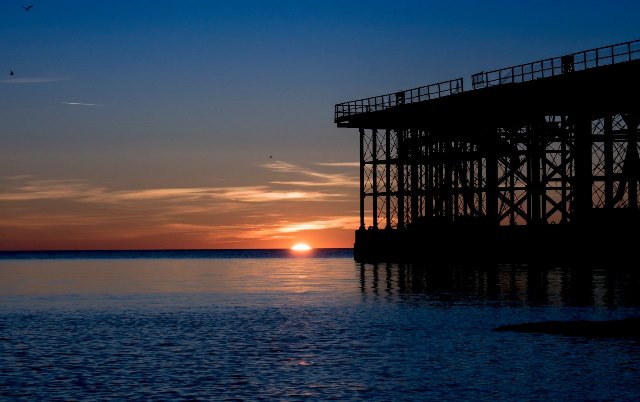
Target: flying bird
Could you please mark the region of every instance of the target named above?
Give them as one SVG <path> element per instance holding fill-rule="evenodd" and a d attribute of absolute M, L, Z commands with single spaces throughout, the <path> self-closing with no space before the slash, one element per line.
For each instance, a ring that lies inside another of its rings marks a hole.
<path fill-rule="evenodd" d="M 25 6 L 24 5 L 22 6 L 25 11 L 30 11 L 34 5 L 32 3 L 31 5 Z"/>

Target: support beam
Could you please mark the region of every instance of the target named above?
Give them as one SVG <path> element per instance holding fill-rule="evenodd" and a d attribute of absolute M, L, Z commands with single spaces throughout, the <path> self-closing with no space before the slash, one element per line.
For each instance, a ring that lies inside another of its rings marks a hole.
<path fill-rule="evenodd" d="M 487 131 L 486 134 L 487 140 L 484 144 L 485 149 L 484 153 L 486 161 L 486 213 L 489 224 L 493 226 L 498 225 L 499 221 L 498 210 L 498 157 L 497 148 L 500 138 L 500 133 L 492 132 Z"/>
<path fill-rule="evenodd" d="M 359 132 L 360 166 L 360 231 L 365 229 L 365 169 L 365 152 L 364 145 L 365 129 L 360 127 Z"/>
<path fill-rule="evenodd" d="M 373 129 L 372 133 L 372 194 L 373 199 L 372 200 L 372 225 L 374 229 L 378 229 L 378 198 L 379 194 L 378 189 L 377 166 L 378 166 L 377 153 L 377 129 Z"/>
<path fill-rule="evenodd" d="M 528 184 L 527 188 L 528 202 L 528 214 L 529 224 L 541 224 L 543 219 L 541 206 L 542 198 L 541 164 L 544 150 L 541 141 L 542 134 L 541 131 L 543 129 L 540 124 L 534 124 L 528 127 L 527 133 L 529 138 L 527 150 L 527 166 Z"/>
<path fill-rule="evenodd" d="M 385 179 L 386 189 L 386 229 L 392 229 L 391 202 L 391 195 L 392 191 L 391 186 L 391 147 L 390 142 L 391 130 L 387 128 L 385 132 L 386 147 L 385 151 L 386 151 L 385 165 L 386 181 Z"/>
<path fill-rule="evenodd" d="M 605 203 L 604 208 L 610 210 L 614 208 L 614 188 L 613 161 L 613 119 L 611 115 L 604 116 L 604 139 L 603 148 L 604 158 L 604 187 Z"/>
<path fill-rule="evenodd" d="M 638 143 L 639 139 L 638 132 L 638 126 L 640 119 L 634 115 L 624 115 L 624 119 L 627 126 L 627 151 L 624 170 L 626 179 L 628 184 L 628 196 L 629 208 L 632 209 L 637 210 L 639 201 L 638 186 L 638 181 L 640 178 L 640 160 L 638 152 Z"/>
<path fill-rule="evenodd" d="M 592 198 L 592 143 L 591 120 L 584 116 L 574 116 L 574 149 L 575 171 L 573 183 L 574 193 L 573 212 L 578 224 L 586 224 L 593 203 Z"/>
<path fill-rule="evenodd" d="M 405 199 L 405 188 L 404 184 L 405 180 L 404 175 L 404 166 L 407 162 L 404 154 L 405 146 L 405 131 L 396 129 L 395 131 L 397 136 L 397 160 L 396 165 L 398 178 L 397 179 L 397 185 L 398 197 L 397 201 L 398 215 L 398 229 L 405 229 L 405 211 L 404 207 Z"/>
<path fill-rule="evenodd" d="M 411 152 L 410 160 L 411 172 L 411 187 L 410 191 L 411 213 L 411 222 L 416 223 L 418 219 L 419 194 L 418 187 L 419 180 L 418 151 L 419 153 L 418 136 L 419 130 L 415 129 L 410 130 Z"/>

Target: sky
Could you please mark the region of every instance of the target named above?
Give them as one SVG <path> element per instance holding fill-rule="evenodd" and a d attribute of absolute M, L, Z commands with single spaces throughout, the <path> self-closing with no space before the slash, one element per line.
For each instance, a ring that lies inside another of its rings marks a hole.
<path fill-rule="evenodd" d="M 335 103 L 398 91 L 464 76 L 467 84 L 474 73 L 640 38 L 640 2 L 634 1 L 357 1 L 301 1 L 91 0 L 0 0 L 0 250 L 106 249 L 288 248 L 302 241 L 314 247 L 352 247 L 358 223 L 358 131 L 337 128 L 332 120 Z"/>

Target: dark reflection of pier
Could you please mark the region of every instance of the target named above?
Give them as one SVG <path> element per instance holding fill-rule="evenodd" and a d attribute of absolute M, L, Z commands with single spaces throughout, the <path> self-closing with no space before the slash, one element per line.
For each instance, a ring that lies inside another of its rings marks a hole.
<path fill-rule="evenodd" d="M 440 302 L 462 302 L 466 300 L 522 304 L 537 306 L 570 306 L 635 307 L 640 306 L 640 271 L 632 269 L 606 269 L 602 267 L 576 266 L 504 264 L 479 266 L 443 265 L 432 267 L 416 264 L 359 264 L 361 293 L 365 296 L 379 297 L 391 301 L 419 296 Z"/>

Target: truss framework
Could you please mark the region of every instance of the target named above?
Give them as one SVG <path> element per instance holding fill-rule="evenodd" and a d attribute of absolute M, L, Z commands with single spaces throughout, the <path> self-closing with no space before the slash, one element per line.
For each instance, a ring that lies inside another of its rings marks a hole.
<path fill-rule="evenodd" d="M 476 133 L 450 133 L 440 129 L 360 129 L 360 229 L 400 229 L 423 222 L 477 222 L 500 225 L 566 224 L 580 219 L 595 209 L 638 209 L 640 181 L 640 137 L 639 132 L 640 114 L 609 114 L 595 119 L 561 115 L 542 116 L 519 126 L 496 127 Z"/>

